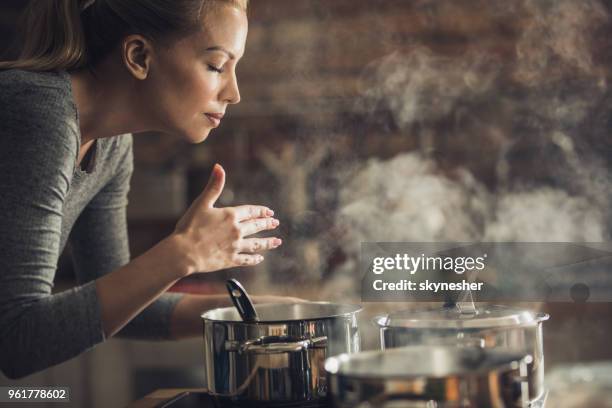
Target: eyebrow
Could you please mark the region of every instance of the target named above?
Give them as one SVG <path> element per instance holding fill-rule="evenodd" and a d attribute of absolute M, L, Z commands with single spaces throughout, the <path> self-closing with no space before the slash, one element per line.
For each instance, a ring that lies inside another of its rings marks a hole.
<path fill-rule="evenodd" d="M 226 53 L 229 57 L 231 60 L 235 59 L 235 55 L 231 52 L 225 48 L 221 46 L 214 46 L 210 47 L 205 50 L 206 52 L 213 51 L 220 51 Z"/>

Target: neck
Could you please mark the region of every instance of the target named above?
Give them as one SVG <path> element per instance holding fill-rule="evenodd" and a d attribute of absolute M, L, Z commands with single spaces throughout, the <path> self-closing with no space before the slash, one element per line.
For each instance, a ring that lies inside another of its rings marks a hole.
<path fill-rule="evenodd" d="M 102 66 L 95 71 L 95 76 L 88 70 L 75 71 L 70 73 L 74 100 L 78 111 L 82 145 L 99 138 L 106 138 L 126 133 L 141 132 L 149 129 L 144 116 L 136 108 L 140 105 L 133 99 L 136 94 L 133 89 L 135 85 L 126 74 L 121 74 L 120 70 Z"/>

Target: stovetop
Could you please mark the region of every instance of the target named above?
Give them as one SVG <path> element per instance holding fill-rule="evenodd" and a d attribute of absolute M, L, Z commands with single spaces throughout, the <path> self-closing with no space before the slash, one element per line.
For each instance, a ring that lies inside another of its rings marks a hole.
<path fill-rule="evenodd" d="M 205 392 L 184 392 L 171 399 L 164 402 L 156 406 L 156 408 L 329 408 L 333 405 L 324 401 L 299 402 L 263 402 L 259 403 L 250 401 L 242 403 L 223 398 L 214 397 Z M 544 393 L 539 399 L 534 401 L 529 404 L 529 408 L 543 408 L 545 404 L 547 393 Z"/>
<path fill-rule="evenodd" d="M 155 407 L 158 408 L 328 408 L 332 405 L 321 401 L 297 402 L 263 402 L 259 403 L 251 401 L 247 402 L 240 402 L 234 401 L 224 398 L 215 397 L 205 392 L 184 392 L 171 399 L 163 402 Z"/>

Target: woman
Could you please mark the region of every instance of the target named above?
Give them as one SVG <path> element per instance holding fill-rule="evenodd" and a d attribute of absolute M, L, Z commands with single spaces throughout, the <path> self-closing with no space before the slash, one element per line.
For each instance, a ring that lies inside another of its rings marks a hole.
<path fill-rule="evenodd" d="M 165 132 L 193 143 L 203 142 L 213 128 L 218 126 L 229 105 L 240 102 L 235 69 L 244 51 L 247 32 L 246 0 L 34 0 L 24 27 L 27 36 L 20 60 L 0 64 L 0 226 L 0 368 L 7 377 L 18 378 L 69 359 L 116 334 L 132 337 L 176 339 L 200 334 L 200 311 L 224 304 L 226 296 L 173 295 L 163 293 L 178 280 L 195 273 L 204 273 L 236 266 L 250 266 L 263 262 L 262 252 L 280 246 L 279 238 L 256 238 L 251 235 L 276 228 L 279 223 L 269 208 L 253 205 L 225 208 L 214 207 L 224 185 L 225 171 L 216 164 L 206 188 L 179 221 L 174 232 L 142 256 L 129 261 L 125 214 L 132 164 L 131 133 L 152 130 Z M 79 286 L 58 294 L 51 293 L 58 258 L 67 241 L 71 242 Z"/>

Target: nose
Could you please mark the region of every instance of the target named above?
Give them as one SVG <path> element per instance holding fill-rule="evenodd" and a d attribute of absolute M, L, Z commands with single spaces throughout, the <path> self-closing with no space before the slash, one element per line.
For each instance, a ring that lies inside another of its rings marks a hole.
<path fill-rule="evenodd" d="M 241 98 L 238 85 L 237 77 L 235 72 L 233 72 L 228 80 L 222 90 L 222 94 L 220 96 L 221 99 L 229 104 L 236 104 L 240 102 Z"/>

